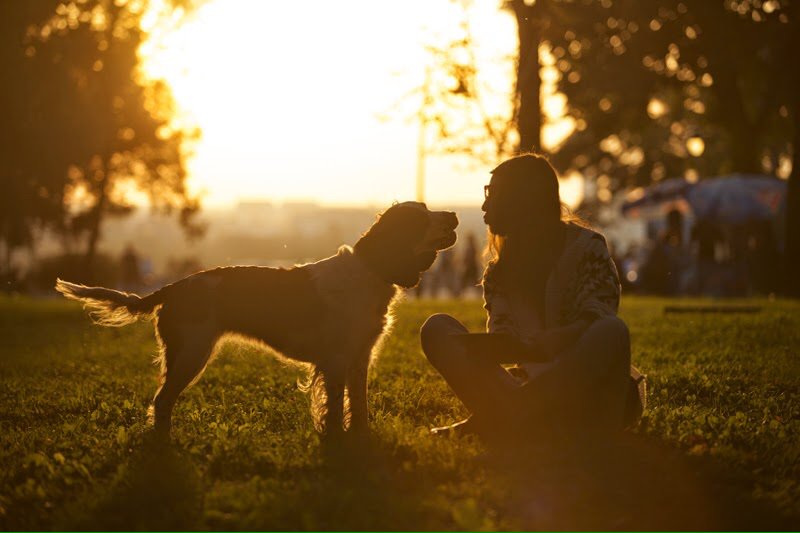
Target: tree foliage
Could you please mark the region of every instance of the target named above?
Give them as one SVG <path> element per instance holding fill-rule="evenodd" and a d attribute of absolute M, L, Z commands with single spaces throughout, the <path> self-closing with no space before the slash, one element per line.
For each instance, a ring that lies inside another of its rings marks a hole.
<path fill-rule="evenodd" d="M 786 2 L 682 0 L 639 2 L 632 0 L 581 1 L 581 15 L 561 18 L 548 37 L 561 74 L 559 88 L 569 99 L 568 113 L 576 122 L 576 129 L 554 156 L 560 167 L 578 170 L 590 179 L 605 176 L 604 182 L 612 189 L 645 184 L 663 177 L 688 174 L 699 177 L 732 173 L 778 173 L 786 170 L 792 144 L 792 116 L 797 113 L 793 98 L 799 89 L 796 77 L 788 74 L 796 61 L 791 42 L 793 27 Z"/>
<path fill-rule="evenodd" d="M 467 156 L 488 165 L 516 149 L 519 135 L 513 118 L 518 112 L 518 101 L 506 94 L 502 85 L 481 70 L 470 14 L 471 2 L 466 0 L 454 2 L 455 30 L 450 38 L 431 39 L 425 47 L 428 57 L 423 80 L 403 97 L 392 110 L 418 122 L 421 127 L 422 155 L 446 155 Z"/>
<path fill-rule="evenodd" d="M 503 6 L 514 14 L 518 26 L 519 50 L 514 62 L 515 81 L 510 111 L 484 127 L 484 139 L 496 140 L 497 151 L 504 156 L 519 150 L 540 149 L 539 132 L 544 122 L 540 97 L 543 57 L 551 55 L 557 69 L 558 90 L 567 97 L 567 116 L 574 120 L 575 130 L 550 154 L 561 171 L 578 170 L 591 181 L 603 176 L 608 189 L 615 190 L 689 172 L 699 177 L 735 172 L 786 173 L 792 150 L 798 88 L 796 69 L 797 21 L 788 0 L 665 0 L 653 3 L 633 0 L 508 0 Z M 475 89 L 480 74 L 469 49 L 475 45 L 468 30 L 460 38 L 432 50 L 435 73 L 444 73 L 451 83 L 435 105 L 460 111 L 485 104 L 487 94 Z M 442 145 L 468 152 L 478 139 L 475 128 L 460 128 L 447 122 L 444 110 L 439 113 Z M 505 129 L 496 122 L 504 117 L 508 124 Z M 522 102 L 526 97 L 533 103 L 526 107 Z"/>
<path fill-rule="evenodd" d="M 173 104 L 167 87 L 162 84 L 145 84 L 139 70 L 138 47 L 146 36 L 140 25 L 149 3 L 133 1 L 88 0 L 62 3 L 54 0 L 35 0 L 27 2 L 3 2 L 0 15 L 3 45 L 0 59 L 12 76 L 3 89 L 2 109 L 7 121 L 0 153 L 2 180 L 2 238 L 7 251 L 33 241 L 38 229 L 49 228 L 81 244 L 89 260 L 94 255 L 104 217 L 131 212 L 131 191 L 145 192 L 155 210 L 177 211 L 189 232 L 197 228 L 190 222 L 200 203 L 188 193 L 185 185 L 187 148 L 196 133 L 172 127 Z"/>

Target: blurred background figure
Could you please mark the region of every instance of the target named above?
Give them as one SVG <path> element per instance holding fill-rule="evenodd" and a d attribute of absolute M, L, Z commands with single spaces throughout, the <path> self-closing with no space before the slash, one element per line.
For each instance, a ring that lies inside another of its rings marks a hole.
<path fill-rule="evenodd" d="M 780 264 L 781 256 L 771 222 L 767 220 L 753 220 L 746 226 L 745 234 L 747 239 L 746 248 L 746 257 L 751 291 L 760 294 L 773 294 L 779 290 L 781 278 Z"/>
<path fill-rule="evenodd" d="M 470 229 L 463 236 L 459 237 L 458 243 L 452 248 L 440 253 L 431 269 L 424 273 L 420 282 L 412 291 L 415 298 L 466 298 L 479 297 L 482 291 L 478 285 L 483 269 L 480 251 L 481 247 L 474 230 Z"/>
<path fill-rule="evenodd" d="M 143 285 L 143 279 L 140 264 L 140 258 L 133 245 L 129 243 L 123 252 L 120 258 L 120 286 L 123 290 L 131 292 L 137 292 Z"/>
<path fill-rule="evenodd" d="M 481 271 L 477 241 L 475 234 L 470 232 L 466 235 L 464 245 L 462 246 L 461 259 L 459 278 L 456 288 L 456 297 L 460 297 L 469 292 L 480 292 L 477 287 Z"/>
<path fill-rule="evenodd" d="M 454 259 L 455 254 L 453 248 L 440 252 L 433 269 L 433 272 L 427 285 L 430 297 L 434 298 L 443 297 L 453 297 L 457 291 L 457 278 L 456 267 Z"/>
<path fill-rule="evenodd" d="M 718 224 L 708 219 L 700 219 L 694 223 L 691 233 L 691 240 L 694 265 L 694 278 L 690 293 L 697 295 L 720 295 L 722 284 L 720 280 L 721 276 L 719 260 L 723 259 L 724 236 Z"/>
<path fill-rule="evenodd" d="M 665 220 L 666 226 L 656 240 L 642 270 L 643 283 L 648 292 L 663 295 L 677 295 L 683 290 L 687 261 L 686 253 L 684 248 L 683 229 L 684 216 L 677 209 L 673 209 L 668 212 Z"/>
<path fill-rule="evenodd" d="M 785 251 L 786 230 L 784 224 L 787 199 L 787 185 L 785 181 L 772 176 L 735 174 L 727 176 L 711 177 L 695 182 L 680 178 L 671 178 L 642 189 L 633 197 L 621 204 L 621 215 L 630 218 L 642 218 L 647 220 L 649 251 L 639 276 L 642 291 L 662 295 L 697 295 L 717 297 L 735 297 L 772 294 L 786 288 L 789 261 Z M 658 214 L 669 208 L 662 220 Z M 686 226 L 692 227 L 687 240 Z"/>

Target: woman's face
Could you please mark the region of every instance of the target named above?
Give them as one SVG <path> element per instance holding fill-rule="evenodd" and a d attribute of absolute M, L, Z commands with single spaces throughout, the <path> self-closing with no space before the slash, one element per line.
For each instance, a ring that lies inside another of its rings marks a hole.
<path fill-rule="evenodd" d="M 484 220 L 492 234 L 505 237 L 517 233 L 530 233 L 537 234 L 542 231 L 546 231 L 552 224 L 551 214 L 552 210 L 548 208 L 547 202 L 543 203 L 541 195 L 537 196 L 534 190 L 529 187 L 519 184 L 512 176 L 493 174 L 489 184 L 484 189 L 485 198 L 482 207 L 484 214 Z M 560 221 L 560 216 L 555 219 Z"/>
<path fill-rule="evenodd" d="M 522 156 L 508 160 L 501 164 L 492 171 L 490 182 L 485 188 L 485 198 L 482 207 L 484 213 L 484 220 L 492 234 L 503 237 L 517 235 L 527 240 L 551 233 L 561 221 L 561 207 L 559 202 L 557 174 L 546 160 L 532 156 Z"/>
<path fill-rule="evenodd" d="M 484 201 L 481 208 L 484 213 L 484 221 L 494 235 L 506 236 L 511 226 L 511 207 L 509 204 L 508 191 L 504 190 L 503 184 L 496 176 L 492 176 L 489 185 L 484 186 Z"/>

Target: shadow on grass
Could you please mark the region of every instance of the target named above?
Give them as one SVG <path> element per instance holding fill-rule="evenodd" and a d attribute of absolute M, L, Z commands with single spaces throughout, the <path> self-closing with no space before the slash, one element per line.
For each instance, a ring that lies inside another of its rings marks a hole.
<path fill-rule="evenodd" d="M 380 448 L 380 444 L 327 448 L 322 444 L 319 449 L 320 460 L 306 467 L 273 470 L 260 477 L 258 473 L 246 482 L 236 485 L 235 490 L 238 496 L 235 501 L 226 494 L 220 502 L 212 501 L 206 510 L 207 520 L 205 527 L 215 530 L 237 529 L 246 530 L 280 530 L 285 531 L 308 530 L 360 531 L 442 529 L 438 511 L 427 504 L 428 491 L 403 468 L 401 458 Z"/>
<path fill-rule="evenodd" d="M 629 434 L 614 442 L 585 446 L 568 454 L 551 455 L 521 450 L 492 450 L 495 472 L 514 488 L 507 511 L 518 515 L 519 527 L 528 530 L 783 530 L 796 528 L 798 519 L 782 515 L 767 502 L 754 499 L 751 495 L 752 489 L 732 472 L 708 458 L 687 457 L 682 451 Z"/>
<path fill-rule="evenodd" d="M 473 482 L 468 479 L 457 480 L 445 471 L 435 472 L 416 464 L 416 451 L 411 448 L 389 449 L 386 443 L 374 441 L 367 445 L 329 449 L 320 447 L 321 461 L 303 468 L 255 470 L 245 479 L 226 480 L 217 486 L 218 495 L 204 495 L 202 482 L 190 459 L 173 446 L 146 441 L 120 470 L 102 500 L 65 528 L 83 530 L 350 530 L 654 530 L 796 530 L 797 520 L 782 515 L 765 502 L 754 499 L 746 480 L 708 458 L 687 457 L 681 450 L 631 434 L 617 441 L 555 452 L 528 446 L 502 449 L 495 447 L 479 460 L 483 467 L 478 486 L 490 493 L 475 495 L 476 500 L 455 501 L 448 484 Z"/>
<path fill-rule="evenodd" d="M 89 530 L 159 530 L 164 531 L 194 529 L 202 516 L 203 499 L 200 479 L 192 463 L 182 452 L 170 444 L 160 441 L 148 434 L 140 448 L 136 449 L 129 462 L 120 467 L 103 499 L 76 518 L 76 522 L 68 529 Z"/>
<path fill-rule="evenodd" d="M 555 453 L 523 447 L 492 450 L 477 461 L 483 464 L 477 479 L 461 478 L 461 474 L 417 465 L 417 451 L 412 448 L 398 448 L 376 440 L 367 446 L 320 449 L 322 460 L 316 465 L 298 469 L 273 470 L 236 486 L 224 499 L 224 505 L 207 511 L 206 527 L 213 529 L 271 530 L 407 530 L 796 530 L 796 522 L 750 496 L 752 491 L 730 472 L 709 459 L 688 457 L 680 450 L 628 434 L 622 440 Z M 466 491 L 461 485 L 476 485 Z"/>

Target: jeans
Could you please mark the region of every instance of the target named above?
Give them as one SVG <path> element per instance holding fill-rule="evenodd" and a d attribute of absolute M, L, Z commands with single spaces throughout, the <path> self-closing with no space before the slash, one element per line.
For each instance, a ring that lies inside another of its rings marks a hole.
<path fill-rule="evenodd" d="M 611 431 L 621 430 L 630 371 L 630 347 L 628 330 L 623 321 L 616 317 L 606 317 L 595 320 L 573 345 L 562 353 L 542 372 L 526 382 L 514 377 L 499 364 L 489 358 L 466 353 L 454 334 L 468 333 L 466 327 L 450 315 L 436 314 L 428 318 L 421 329 L 421 345 L 426 356 L 478 422 L 486 427 L 516 431 L 521 428 L 537 431 L 565 429 Z"/>

